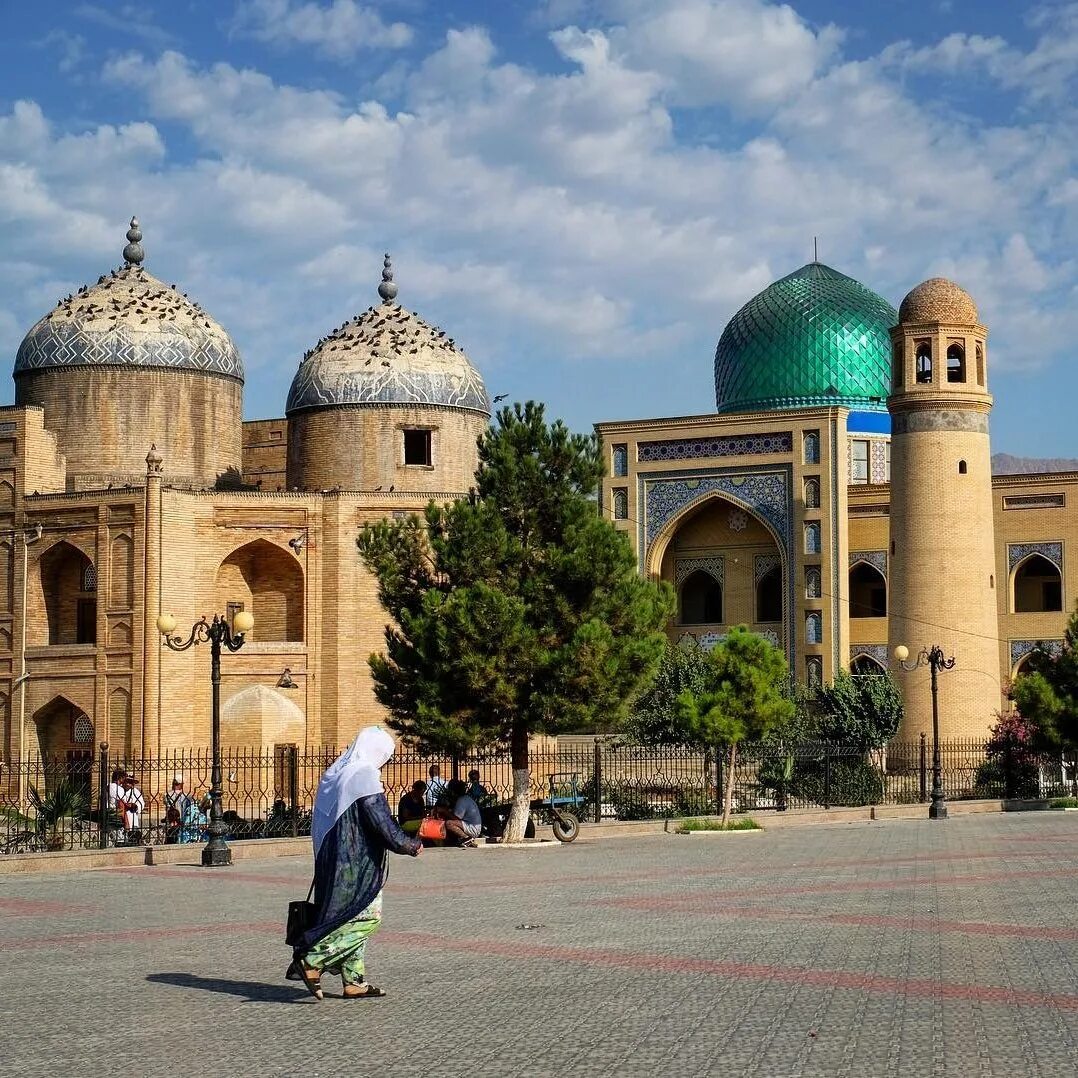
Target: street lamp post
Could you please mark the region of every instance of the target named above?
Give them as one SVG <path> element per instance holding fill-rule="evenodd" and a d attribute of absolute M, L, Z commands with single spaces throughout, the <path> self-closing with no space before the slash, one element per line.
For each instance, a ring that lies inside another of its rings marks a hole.
<path fill-rule="evenodd" d="M 894 650 L 894 656 L 904 670 L 910 672 L 924 666 L 930 667 L 931 681 L 933 735 L 933 758 L 932 765 L 933 773 L 929 819 L 946 819 L 948 815 L 942 784 L 939 742 L 938 693 L 937 681 L 939 669 L 951 670 L 955 665 L 955 657 L 945 658 L 942 648 L 937 645 L 922 649 L 913 663 L 907 663 L 909 652 L 908 648 L 900 644 Z"/>
<path fill-rule="evenodd" d="M 161 632 L 164 644 L 173 651 L 185 651 L 196 644 L 209 642 L 211 652 L 212 714 L 211 739 L 212 743 L 211 800 L 210 822 L 208 829 L 209 839 L 202 852 L 203 867 L 219 867 L 231 865 L 232 855 L 224 837 L 227 829 L 223 820 L 222 807 L 223 787 L 220 736 L 220 661 L 222 645 L 232 652 L 238 651 L 245 643 L 245 634 L 253 628 L 254 621 L 250 613 L 241 610 L 234 616 L 232 629 L 224 618 L 216 614 L 210 623 L 204 617 L 195 623 L 187 640 L 173 634 L 176 627 L 176 618 L 170 615 L 160 615 L 157 620 L 157 628 Z"/>

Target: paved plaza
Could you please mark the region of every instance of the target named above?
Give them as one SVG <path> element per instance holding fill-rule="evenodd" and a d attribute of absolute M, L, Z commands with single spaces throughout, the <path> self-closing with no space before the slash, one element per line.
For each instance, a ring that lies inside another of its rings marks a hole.
<path fill-rule="evenodd" d="M 0 906 L 5 952 L 0 1072 L 21 1075 L 185 1075 L 421 1076 L 704 1075 L 803 1076 L 1065 1076 L 1078 1070 L 1078 814 L 1044 812 L 930 821 L 894 821 L 709 837 L 652 836 L 595 841 L 544 850 L 427 850 L 419 859 L 393 858 L 384 927 L 369 952 L 369 976 L 391 992 L 385 1000 L 341 1001 L 337 980 L 325 978 L 332 994 L 319 1004 L 282 976 L 288 959 L 281 926 L 287 901 L 306 892 L 310 862 L 303 858 L 251 861 L 218 871 L 183 866 L 99 870 L 62 875 L 0 876 Z"/>

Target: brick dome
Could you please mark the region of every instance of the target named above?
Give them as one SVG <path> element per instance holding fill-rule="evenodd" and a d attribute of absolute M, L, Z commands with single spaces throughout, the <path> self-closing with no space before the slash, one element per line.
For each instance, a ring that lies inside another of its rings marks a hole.
<path fill-rule="evenodd" d="M 936 277 L 927 280 L 919 284 L 909 292 L 900 305 L 899 320 L 903 323 L 933 323 L 937 322 L 964 325 L 976 325 L 980 321 L 976 305 L 968 293 L 958 285 L 946 278 Z"/>
<path fill-rule="evenodd" d="M 333 331 L 305 355 L 290 387 L 286 407 L 286 415 L 333 406 L 432 405 L 475 412 L 489 418 L 491 405 L 483 380 L 466 355 L 446 333 L 395 302 L 397 292 L 387 254 L 379 292 L 383 301 Z"/>
<path fill-rule="evenodd" d="M 226 331 L 203 309 L 173 286 L 162 282 L 142 268 L 142 245 L 132 240 L 124 250 L 125 265 L 63 299 L 28 331 L 18 350 L 14 367 L 15 378 L 32 371 L 60 368 L 89 367 L 153 368 L 191 371 L 243 381 L 241 356 Z M 137 221 L 133 219 L 127 236 L 141 238 Z"/>

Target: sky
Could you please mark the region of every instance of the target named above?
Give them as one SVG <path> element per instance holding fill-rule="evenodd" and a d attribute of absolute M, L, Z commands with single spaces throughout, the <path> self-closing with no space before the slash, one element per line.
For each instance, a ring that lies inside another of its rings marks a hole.
<path fill-rule="evenodd" d="M 604 420 L 711 412 L 714 345 L 732 313 L 767 284 L 811 260 L 816 236 L 820 259 L 897 303 L 914 284 L 935 274 L 954 278 L 973 295 L 989 331 L 993 450 L 1036 456 L 1078 456 L 1073 403 L 1078 396 L 1078 175 L 1078 2 L 1020 3 L 1013 0 L 792 0 L 394 0 L 172 0 L 142 3 L 0 0 L 0 352 L 12 361 L 22 336 L 60 297 L 119 264 L 129 216 L 141 219 L 148 271 L 195 297 L 231 334 L 245 359 L 247 418 L 279 417 L 300 356 L 321 337 L 375 301 L 383 251 L 392 252 L 401 302 L 456 338 L 482 372 L 491 395 L 539 400 L 576 430 Z"/>

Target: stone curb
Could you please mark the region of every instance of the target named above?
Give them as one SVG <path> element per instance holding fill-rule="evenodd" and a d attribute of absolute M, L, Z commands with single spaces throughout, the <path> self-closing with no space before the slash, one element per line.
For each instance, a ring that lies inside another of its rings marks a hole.
<path fill-rule="evenodd" d="M 189 844 L 123 849 L 64 851 L 44 854 L 32 853 L 0 856 L 0 875 L 39 873 L 62 873 L 92 869 L 198 863 L 201 848 Z M 912 805 L 872 806 L 823 810 L 793 810 L 754 817 L 763 831 L 799 826 L 838 825 L 890 820 L 918 820 L 927 818 L 928 804 L 917 803 Z M 608 839 L 643 837 L 673 833 L 681 818 L 645 821 L 611 821 L 583 824 L 576 844 Z M 235 861 L 251 861 L 309 854 L 311 840 L 307 835 L 297 838 L 239 840 L 229 844 Z M 1047 801 L 948 801 L 948 814 L 953 817 L 976 814 L 1047 809 Z M 515 844 L 481 844 L 478 849 L 530 849 L 557 848 L 564 844 L 551 840 Z M 697 834 L 754 834 L 758 831 L 739 832 L 693 832 Z"/>

